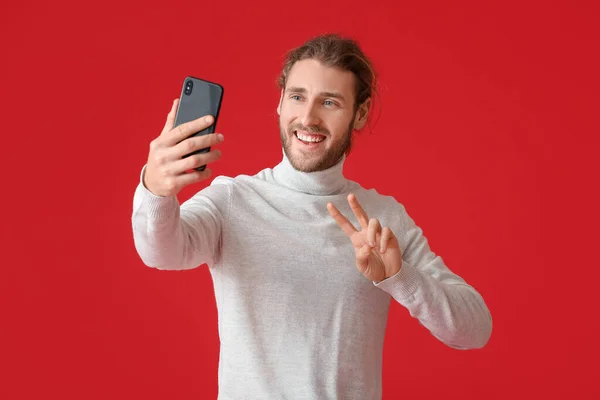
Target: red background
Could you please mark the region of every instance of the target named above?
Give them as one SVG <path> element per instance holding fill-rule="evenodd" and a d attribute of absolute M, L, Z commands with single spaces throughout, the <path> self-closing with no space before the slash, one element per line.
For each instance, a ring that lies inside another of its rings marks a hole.
<path fill-rule="evenodd" d="M 146 1 L 72 2 L 4 2 L 0 11 L 2 150 L 2 195 L 0 303 L 0 398 L 111 399 L 115 398 L 174 399 L 216 398 L 218 353 L 217 318 L 209 272 L 204 268 L 183 272 L 159 271 L 143 266 L 134 249 L 130 221 L 133 193 L 152 138 L 158 135 L 184 77 L 189 74 L 220 82 L 226 91 L 218 130 L 226 135 L 223 160 L 212 166 L 216 174 L 251 174 L 281 159 L 275 111 L 279 94 L 274 84 L 285 51 L 318 33 L 335 31 L 356 36 L 375 63 L 383 85 L 373 128 L 362 133 L 346 165 L 346 176 L 402 201 L 446 263 L 482 293 L 494 316 L 494 332 L 486 349 L 466 352 L 449 349 L 432 337 L 396 303 L 392 307 L 384 357 L 384 399 L 451 399 L 600 398 L 598 328 L 598 161 L 597 154 L 598 64 L 597 6 L 578 2 L 360 2 L 356 1 L 300 2 L 176 2 L 159 6 Z M 180 201 L 203 187 L 186 188 Z"/>

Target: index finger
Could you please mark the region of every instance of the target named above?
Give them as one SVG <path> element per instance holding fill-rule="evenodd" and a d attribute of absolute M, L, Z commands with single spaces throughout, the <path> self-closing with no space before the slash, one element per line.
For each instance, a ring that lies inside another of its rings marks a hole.
<path fill-rule="evenodd" d="M 214 117 L 211 115 L 206 115 L 179 125 L 175 127 L 177 111 L 177 100 L 176 100 L 169 114 L 164 128 L 161 134 L 165 139 L 166 145 L 174 145 L 188 138 L 198 132 L 202 131 L 212 125 L 214 121 Z"/>
<path fill-rule="evenodd" d="M 349 238 L 358 231 L 356 229 L 353 225 L 332 203 L 328 203 L 327 206 L 329 213 L 346 234 Z"/>
<path fill-rule="evenodd" d="M 368 225 L 369 219 L 367 214 L 359 203 L 354 194 L 348 194 L 348 201 L 362 229 L 367 229 Z"/>
<path fill-rule="evenodd" d="M 194 134 L 202 131 L 207 128 L 213 123 L 214 119 L 211 115 L 207 115 L 185 123 L 179 125 L 173 129 L 165 134 L 167 144 L 175 145 L 188 138 Z"/>

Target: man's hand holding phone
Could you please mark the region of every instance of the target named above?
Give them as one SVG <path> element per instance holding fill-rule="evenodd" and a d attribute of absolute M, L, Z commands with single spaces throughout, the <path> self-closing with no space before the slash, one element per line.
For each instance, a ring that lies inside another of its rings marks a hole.
<path fill-rule="evenodd" d="M 217 161 L 221 156 L 221 151 L 212 147 L 224 141 L 223 135 L 217 133 L 191 137 L 194 133 L 204 130 L 213 124 L 214 116 L 205 116 L 180 125 L 174 128 L 176 112 L 179 99 L 175 99 L 173 105 L 161 134 L 150 143 L 150 149 L 147 163 L 143 179 L 144 186 L 155 195 L 164 197 L 175 196 L 185 187 L 191 184 L 196 183 L 208 178 L 211 173 L 209 167 L 202 171 L 195 170 L 195 168 Z M 182 158 L 191 153 L 208 147 L 212 148 L 209 152 L 195 154 Z"/>

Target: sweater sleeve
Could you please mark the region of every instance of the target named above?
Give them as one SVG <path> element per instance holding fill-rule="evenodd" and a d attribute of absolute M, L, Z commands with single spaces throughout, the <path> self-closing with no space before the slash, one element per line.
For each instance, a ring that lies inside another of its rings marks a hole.
<path fill-rule="evenodd" d="M 449 347 L 462 350 L 482 348 L 488 343 L 492 330 L 492 319 L 489 310 L 480 294 L 462 278 L 450 270 L 445 264 L 442 258 L 432 251 L 422 230 L 406 212 L 402 206 L 403 231 L 399 237 L 400 244 L 403 249 L 403 265 L 397 274 L 382 281 L 374 284 L 391 295 L 398 303 L 407 308 L 411 316 L 417 319 L 431 334 Z"/>
<path fill-rule="evenodd" d="M 224 221 L 228 217 L 231 189 L 225 178 L 218 177 L 208 186 L 180 205 L 177 197 L 165 197 L 155 195 L 144 186 L 142 178 L 146 167 L 144 166 L 133 200 L 132 226 L 135 249 L 145 265 L 159 269 L 172 270 L 180 270 L 194 268 L 205 263 L 210 265 L 216 262 L 220 254 L 221 236 Z"/>

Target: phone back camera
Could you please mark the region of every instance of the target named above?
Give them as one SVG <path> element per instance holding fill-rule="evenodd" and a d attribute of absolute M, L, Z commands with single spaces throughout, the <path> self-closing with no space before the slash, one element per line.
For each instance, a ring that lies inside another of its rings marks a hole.
<path fill-rule="evenodd" d="M 186 84 L 185 89 L 184 91 L 185 95 L 190 95 L 192 92 L 193 86 L 193 82 L 191 81 L 187 81 Z"/>

